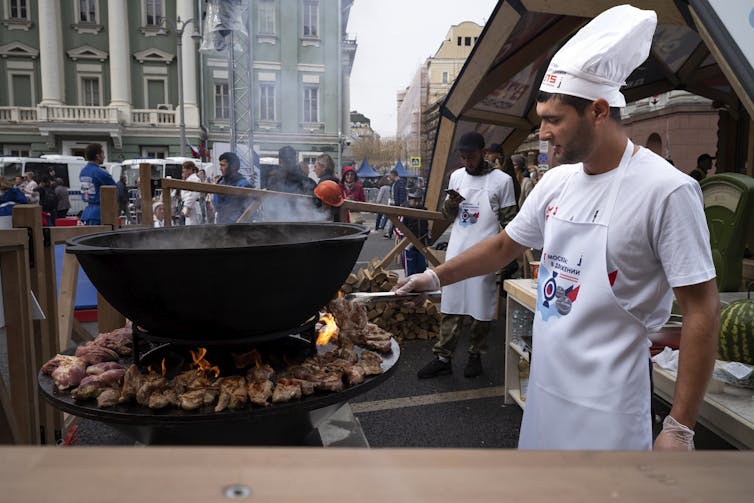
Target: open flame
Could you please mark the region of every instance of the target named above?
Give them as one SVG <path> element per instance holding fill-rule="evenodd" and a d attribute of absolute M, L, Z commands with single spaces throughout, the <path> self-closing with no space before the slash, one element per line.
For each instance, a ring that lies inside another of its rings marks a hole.
<path fill-rule="evenodd" d="M 337 294 L 337 298 L 342 298 L 344 295 L 342 291 L 343 290 L 339 290 Z"/>
<path fill-rule="evenodd" d="M 164 357 L 161 362 L 161 376 L 164 377 L 167 375 L 166 363 L 166 359 Z M 157 372 L 153 369 L 151 365 L 147 367 L 148 372 Z"/>
<path fill-rule="evenodd" d="M 199 372 L 202 372 L 206 375 L 210 374 L 215 378 L 220 375 L 220 370 L 217 366 L 213 366 L 209 361 L 204 358 L 207 353 L 207 349 L 201 347 L 196 351 L 190 350 L 193 361 L 193 365 L 197 368 Z"/>
<path fill-rule="evenodd" d="M 331 313 L 322 313 L 319 320 L 323 325 L 319 332 L 316 342 L 317 345 L 326 345 L 333 337 L 337 338 L 339 330 L 334 317 Z"/>

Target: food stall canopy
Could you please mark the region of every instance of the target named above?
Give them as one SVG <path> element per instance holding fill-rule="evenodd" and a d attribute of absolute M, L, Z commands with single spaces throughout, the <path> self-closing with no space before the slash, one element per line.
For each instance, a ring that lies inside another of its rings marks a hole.
<path fill-rule="evenodd" d="M 450 174 L 460 161 L 453 150 L 461 135 L 469 131 L 477 131 L 485 137 L 486 144 L 501 143 L 505 152 L 512 152 L 539 126 L 535 98 L 543 75 L 551 58 L 568 39 L 592 18 L 607 9 L 626 1 L 554 0 L 499 0 L 482 33 L 442 105 L 427 185 L 426 207 L 437 210 Z M 737 145 L 731 148 L 731 163 L 752 169 L 754 150 L 748 140 L 750 117 L 754 116 L 754 76 L 751 51 L 754 35 L 750 21 L 754 0 L 727 2 L 720 0 L 635 0 L 630 3 L 636 7 L 657 11 L 658 23 L 649 58 L 629 76 L 622 91 L 628 102 L 679 89 L 711 99 L 717 109 L 728 111 L 739 124 L 729 135 Z"/>
<path fill-rule="evenodd" d="M 357 171 L 358 177 L 363 178 L 376 178 L 382 176 L 375 171 L 367 161 L 368 160 L 364 159 L 361 164 Z"/>
<path fill-rule="evenodd" d="M 408 171 L 399 159 L 394 167 L 400 177 L 412 177 L 416 176 Z"/>

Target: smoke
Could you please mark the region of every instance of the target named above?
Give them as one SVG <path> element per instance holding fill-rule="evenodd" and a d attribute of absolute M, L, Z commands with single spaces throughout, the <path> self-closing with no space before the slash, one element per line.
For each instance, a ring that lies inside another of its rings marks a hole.
<path fill-rule="evenodd" d="M 330 214 L 326 209 L 317 207 L 312 199 L 297 198 L 293 199 L 269 197 L 271 198 L 266 198 L 262 206 L 253 217 L 254 222 L 324 222 L 330 220 Z"/>

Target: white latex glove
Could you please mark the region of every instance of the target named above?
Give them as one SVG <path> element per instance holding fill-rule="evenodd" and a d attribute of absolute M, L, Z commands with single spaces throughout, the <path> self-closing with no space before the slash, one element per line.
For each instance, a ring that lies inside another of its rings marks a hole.
<path fill-rule="evenodd" d="M 438 277 L 434 271 L 430 269 L 426 269 L 423 273 L 414 274 L 398 282 L 392 290 L 398 295 L 404 295 L 411 292 L 425 292 L 439 290 L 440 288 L 440 282 Z"/>
<path fill-rule="evenodd" d="M 655 441 L 654 446 L 655 450 L 686 450 L 690 451 L 694 450 L 694 439 L 695 432 L 689 428 L 675 420 L 672 416 L 668 415 L 663 422 L 663 428 Z"/>

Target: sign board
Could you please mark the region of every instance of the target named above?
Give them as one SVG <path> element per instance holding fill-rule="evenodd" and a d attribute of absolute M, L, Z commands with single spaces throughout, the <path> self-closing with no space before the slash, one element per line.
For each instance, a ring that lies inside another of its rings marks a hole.
<path fill-rule="evenodd" d="M 419 156 L 410 156 L 409 161 L 410 167 L 413 168 L 417 169 L 421 168 L 421 157 Z"/>
<path fill-rule="evenodd" d="M 538 156 L 538 164 L 547 164 L 548 162 L 548 157 L 547 153 L 540 153 Z"/>

